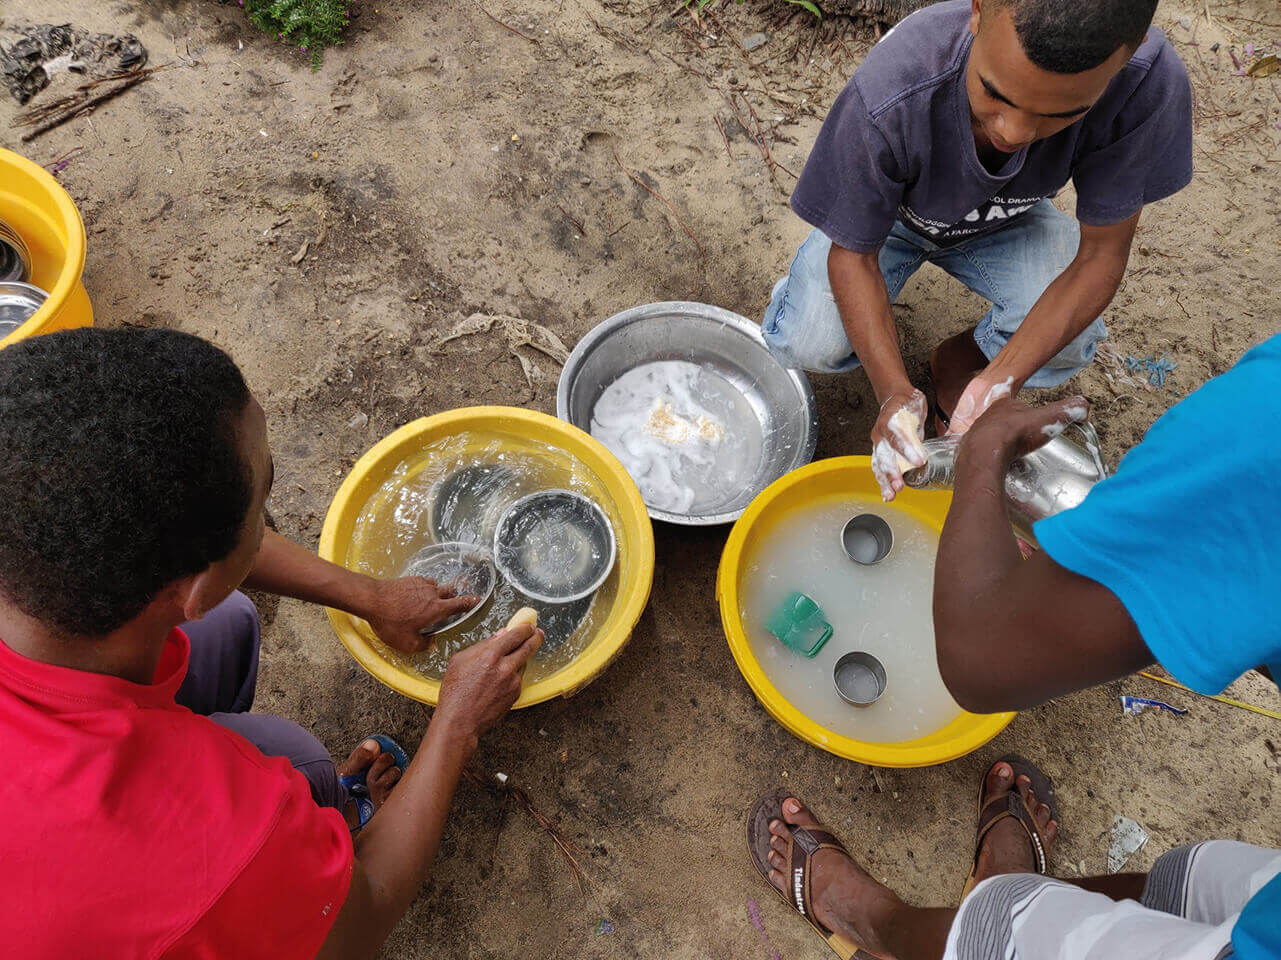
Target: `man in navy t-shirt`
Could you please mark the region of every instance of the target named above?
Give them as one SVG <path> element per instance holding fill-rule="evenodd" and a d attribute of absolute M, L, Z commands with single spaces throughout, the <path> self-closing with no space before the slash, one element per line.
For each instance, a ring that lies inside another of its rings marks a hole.
<path fill-rule="evenodd" d="M 1056 387 L 1090 362 L 1106 331 L 1100 317 L 1122 280 L 1141 209 L 1178 191 L 1191 180 L 1191 90 L 1184 66 L 1160 30 L 1150 26 L 1157 0 L 947 0 L 910 15 L 876 45 L 832 106 L 792 197 L 792 208 L 815 228 L 774 290 L 762 325 L 767 344 L 785 364 L 821 373 L 865 368 L 881 409 L 872 431 L 873 465 L 886 500 L 902 488 L 902 469 L 919 464 L 927 404 L 907 375 L 890 306 L 911 274 L 925 261 L 933 262 L 993 304 L 977 325 L 940 343 L 929 357 L 941 423 L 963 433 L 993 400 L 1028 387 Z M 1050 200 L 1071 178 L 1077 191 L 1075 220 L 1058 211 Z"/>

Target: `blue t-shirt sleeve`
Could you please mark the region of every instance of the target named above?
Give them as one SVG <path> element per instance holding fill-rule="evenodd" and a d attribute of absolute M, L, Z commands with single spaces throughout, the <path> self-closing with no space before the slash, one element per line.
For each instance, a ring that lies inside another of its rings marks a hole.
<path fill-rule="evenodd" d="M 1281 876 L 1277 876 L 1266 885 L 1248 901 L 1232 931 L 1233 960 L 1275 960 L 1281 956 L 1281 910 Z"/>
<path fill-rule="evenodd" d="M 1158 46 L 1154 60 L 1118 114 L 1104 128 L 1093 129 L 1084 137 L 1073 167 L 1073 178 L 1077 193 L 1076 215 L 1082 224 L 1104 226 L 1118 223 L 1138 213 L 1144 206 L 1171 196 L 1191 181 L 1193 170 L 1192 145 L 1192 93 L 1185 66 L 1167 42 Z"/>
<path fill-rule="evenodd" d="M 879 248 L 892 230 L 905 189 L 896 161 L 883 133 L 872 120 L 854 79 L 843 89 L 825 120 L 791 198 L 792 210 L 840 246 L 856 252 L 870 252 Z"/>
<path fill-rule="evenodd" d="M 1281 550 L 1277 546 L 1277 511 L 1281 501 L 1281 455 L 1272 436 L 1281 415 L 1281 338 L 1279 334 L 1250 352 L 1230 372 L 1212 380 L 1166 413 L 1122 462 L 1116 475 L 1099 484 L 1079 507 L 1039 522 L 1034 529 L 1041 546 L 1055 562 L 1108 588 L 1123 603 L 1153 656 L 1180 681 L 1200 693 L 1215 694 L 1253 666 L 1281 664 Z"/>

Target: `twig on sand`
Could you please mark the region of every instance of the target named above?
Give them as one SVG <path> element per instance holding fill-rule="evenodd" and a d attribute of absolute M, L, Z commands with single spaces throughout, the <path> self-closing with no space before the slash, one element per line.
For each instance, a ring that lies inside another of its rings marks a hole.
<path fill-rule="evenodd" d="M 583 222 L 573 216 L 558 202 L 554 201 L 555 205 L 567 220 L 575 226 L 581 236 L 586 236 L 586 231 Z"/>
<path fill-rule="evenodd" d="M 519 788 L 513 786 L 504 778 L 489 775 L 469 764 L 464 770 L 464 775 L 472 782 L 511 801 L 527 815 L 545 832 L 549 835 L 570 866 L 581 894 L 586 895 L 586 876 L 576 858 L 568 841 L 553 822 L 534 807 L 527 794 Z"/>
<path fill-rule="evenodd" d="M 491 14 L 483 5 L 477 3 L 477 6 L 485 16 L 500 26 L 512 33 L 534 44 L 541 45 L 540 39 L 525 33 Z"/>
<path fill-rule="evenodd" d="M 725 128 L 718 116 L 714 114 L 713 117 L 722 137 L 727 153 L 731 160 L 735 159 L 730 146 Z"/>
<path fill-rule="evenodd" d="M 647 192 L 663 203 L 672 214 L 687 235 L 694 243 L 704 264 L 706 263 L 706 253 L 704 248 L 670 200 L 665 197 L 647 184 L 636 174 L 623 164 L 615 149 L 612 153 L 617 164 L 626 175 Z"/>
<path fill-rule="evenodd" d="M 77 116 L 92 111 L 98 106 L 151 77 L 154 73 L 168 65 L 124 73 L 90 82 L 82 86 L 79 93 L 62 99 L 53 104 L 20 114 L 11 126 L 40 124 L 20 138 L 23 143 L 28 142 Z M 118 86 L 95 96 L 86 96 L 88 90 L 100 83 L 112 80 L 124 81 Z"/>
<path fill-rule="evenodd" d="M 778 188 L 783 189 L 776 176 L 776 169 L 781 169 L 795 179 L 799 179 L 795 173 L 774 158 L 770 149 L 758 116 L 747 96 L 741 92 L 738 92 L 751 118 L 754 128 L 749 126 L 744 122 L 731 96 L 729 100 L 741 124 L 756 144 L 766 165 L 771 177 Z"/>

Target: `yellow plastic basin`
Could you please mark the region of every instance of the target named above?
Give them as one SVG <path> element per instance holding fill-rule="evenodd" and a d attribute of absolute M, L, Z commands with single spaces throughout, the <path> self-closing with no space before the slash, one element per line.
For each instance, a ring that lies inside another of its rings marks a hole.
<path fill-rule="evenodd" d="M 9 335 L 0 339 L 0 348 L 28 337 L 60 330 L 92 325 L 93 319 L 90 301 L 81 281 L 85 260 L 86 238 L 83 223 L 74 202 L 52 175 L 38 165 L 11 151 L 0 148 L 0 217 L 20 234 L 30 251 L 32 259 L 32 283 L 49 293 L 49 297 L 37 312 Z"/>
<path fill-rule="evenodd" d="M 653 582 L 654 544 L 652 527 L 639 491 L 618 460 L 601 444 L 579 428 L 544 414 L 510 407 L 482 406 L 454 410 L 408 423 L 378 443 L 360 458 L 337 492 L 327 514 L 320 541 L 320 556 L 345 566 L 357 519 L 374 493 L 379 490 L 401 463 L 436 441 L 466 433 L 503 434 L 554 446 L 578 459 L 590 472 L 583 491 L 597 501 L 611 518 L 616 534 L 618 587 L 609 611 L 581 653 L 567 666 L 539 681 L 527 682 L 515 706 L 529 706 L 557 696 L 571 696 L 599 675 L 620 653 L 645 608 Z M 341 641 L 362 667 L 387 686 L 422 703 L 436 704 L 440 683 L 407 667 L 378 640 L 365 622 L 344 612 L 330 609 L 328 618 Z"/>
<path fill-rule="evenodd" d="M 930 735 L 897 743 L 869 743 L 840 735 L 807 718 L 800 706 L 787 701 L 768 679 L 754 655 L 740 616 L 740 588 L 745 558 L 751 556 L 760 540 L 795 512 L 821 501 L 860 497 L 880 500 L 868 457 L 843 457 L 814 462 L 780 478 L 759 494 L 735 524 L 728 539 L 718 571 L 717 594 L 723 627 L 736 663 L 757 698 L 777 721 L 797 736 L 836 755 L 866 764 L 889 767 L 924 766 L 946 762 L 972 752 L 996 736 L 1016 715 L 1012 713 L 981 715 L 965 713 Z M 907 489 L 891 505 L 941 532 L 951 500 L 951 491 L 923 491 Z"/>

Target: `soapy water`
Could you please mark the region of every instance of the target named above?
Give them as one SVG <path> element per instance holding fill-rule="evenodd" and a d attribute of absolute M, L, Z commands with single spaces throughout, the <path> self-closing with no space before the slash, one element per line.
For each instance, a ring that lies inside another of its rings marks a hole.
<path fill-rule="evenodd" d="M 674 514 L 707 514 L 727 512 L 746 504 L 761 461 L 763 441 L 759 419 L 743 393 L 725 378 L 693 362 L 672 360 L 644 363 L 627 371 L 605 388 L 593 408 L 589 432 L 615 454 L 637 484 L 647 506 Z"/>
<path fill-rule="evenodd" d="M 429 444 L 401 463 L 369 498 L 355 524 L 346 559 L 348 568 L 380 578 L 399 577 L 422 548 L 436 542 L 463 541 L 490 550 L 500 514 L 521 496 L 542 489 L 567 489 L 583 494 L 600 506 L 617 531 L 622 520 L 604 496 L 604 485 L 589 468 L 564 451 L 514 434 L 467 432 Z M 565 667 L 584 650 L 611 609 L 617 595 L 620 561 L 595 594 L 572 603 L 548 603 L 528 598 L 499 573 L 493 594 L 481 609 L 458 625 L 432 636 L 433 648 L 411 656 L 383 647 L 387 660 L 439 681 L 452 654 L 503 629 L 510 617 L 524 605 L 537 609 L 546 640 L 526 670 L 526 681 L 540 681 Z"/>
<path fill-rule="evenodd" d="M 866 742 L 887 743 L 916 739 L 937 731 L 962 713 L 944 685 L 937 667 L 932 618 L 932 587 L 938 533 L 907 514 L 872 501 L 851 497 L 825 500 L 790 515 L 761 539 L 748 557 L 740 583 L 740 614 L 754 655 L 772 685 L 795 709 L 832 733 Z M 771 613 L 793 589 L 806 594 L 817 603 L 835 632 L 812 660 L 787 648 L 764 627 Z M 886 688 L 877 703 L 860 707 L 845 703 L 835 688 L 833 673 L 837 660 L 851 651 L 864 651 L 878 658 L 886 671 Z M 840 534 L 848 519 L 863 512 L 882 516 L 892 527 L 895 544 L 887 557 L 875 566 L 859 566 L 844 554 Z"/>

